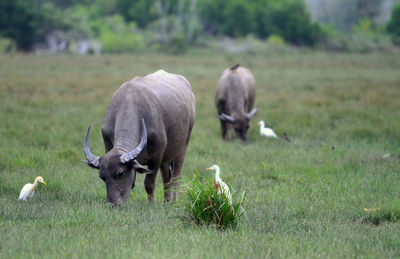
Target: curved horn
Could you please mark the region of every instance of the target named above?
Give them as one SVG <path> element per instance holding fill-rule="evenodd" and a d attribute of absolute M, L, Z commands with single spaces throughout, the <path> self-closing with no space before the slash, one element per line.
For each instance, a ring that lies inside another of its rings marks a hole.
<path fill-rule="evenodd" d="M 235 118 L 229 115 L 227 115 L 223 113 L 219 114 L 221 115 L 217 115 L 217 116 L 220 120 L 232 123 L 235 122 Z"/>
<path fill-rule="evenodd" d="M 247 114 L 247 118 L 250 119 L 253 117 L 254 117 L 258 110 L 256 107 L 255 109 L 254 109 L 249 113 Z"/>
<path fill-rule="evenodd" d="M 91 126 L 89 124 L 86 134 L 84 144 L 84 153 L 86 157 L 87 161 L 85 161 L 88 165 L 98 169 L 99 167 L 99 161 L 100 157 L 96 156 L 95 155 L 91 153 L 88 142 L 89 134 Z"/>
<path fill-rule="evenodd" d="M 143 117 L 142 120 L 142 135 L 141 140 L 138 146 L 133 150 L 129 152 L 122 155 L 121 154 L 120 160 L 123 164 L 128 163 L 132 161 L 143 151 L 147 144 L 147 131 L 145 123 Z"/>

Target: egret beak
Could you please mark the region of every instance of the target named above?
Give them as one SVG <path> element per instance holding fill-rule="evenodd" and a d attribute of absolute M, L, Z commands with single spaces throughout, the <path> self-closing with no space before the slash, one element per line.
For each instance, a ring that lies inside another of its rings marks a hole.
<path fill-rule="evenodd" d="M 45 181 L 41 182 L 46 185 Z"/>
<path fill-rule="evenodd" d="M 210 168 L 206 168 L 206 170 L 213 170 Z"/>

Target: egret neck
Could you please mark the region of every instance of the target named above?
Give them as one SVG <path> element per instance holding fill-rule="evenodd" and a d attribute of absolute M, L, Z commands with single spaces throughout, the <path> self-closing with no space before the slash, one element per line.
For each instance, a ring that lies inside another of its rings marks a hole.
<path fill-rule="evenodd" d="M 36 178 L 32 186 L 29 191 L 29 194 L 33 194 L 32 193 L 36 188 L 38 184 L 38 178 Z"/>
<path fill-rule="evenodd" d="M 221 181 L 220 174 L 220 170 L 218 166 L 215 171 L 215 178 L 216 182 L 217 182 Z"/>

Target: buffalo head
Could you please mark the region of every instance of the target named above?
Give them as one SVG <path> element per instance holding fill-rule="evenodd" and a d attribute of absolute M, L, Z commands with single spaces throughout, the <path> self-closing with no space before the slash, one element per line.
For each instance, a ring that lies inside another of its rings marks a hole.
<path fill-rule="evenodd" d="M 257 108 L 255 108 L 249 113 L 234 113 L 233 115 L 229 115 L 222 113 L 218 115 L 218 118 L 222 121 L 232 124 L 233 127 L 237 135 L 244 143 L 248 143 L 248 130 L 250 127 L 250 119 L 254 117 L 257 112 Z"/>
<path fill-rule="evenodd" d="M 134 150 L 127 152 L 120 148 L 115 147 L 101 157 L 96 156 L 91 153 L 88 142 L 90 127 L 90 125 L 87 130 L 84 143 L 84 152 L 87 160 L 85 162 L 90 166 L 99 170 L 99 177 L 105 182 L 107 190 L 107 201 L 114 205 L 123 205 L 130 194 L 131 190 L 135 185 L 136 172 L 141 173 L 149 173 L 153 172 L 140 165 L 136 160 L 140 153 L 143 151 L 147 144 L 147 131 L 143 118 L 142 121 L 142 134 L 140 143 Z"/>

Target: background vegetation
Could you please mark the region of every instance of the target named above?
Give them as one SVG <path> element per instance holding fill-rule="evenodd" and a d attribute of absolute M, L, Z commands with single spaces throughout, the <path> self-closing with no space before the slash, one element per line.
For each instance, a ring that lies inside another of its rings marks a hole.
<path fill-rule="evenodd" d="M 393 10 L 393 15 L 388 25 L 377 22 L 382 3 L 392 0 L 344 0 L 322 1 L 319 5 L 328 2 L 330 7 L 311 18 L 309 10 L 312 0 L 308 0 L 308 5 L 302 0 L 228 0 L 108 0 L 83 1 L 67 0 L 8 0 L 0 2 L 0 52 L 16 50 L 57 53 L 68 52 L 83 54 L 91 53 L 152 52 L 165 52 L 175 54 L 184 53 L 189 46 L 211 47 L 213 39 L 219 40 L 224 37 L 239 39 L 251 36 L 260 41 L 262 45 L 267 45 L 269 37 L 279 37 L 282 42 L 290 45 L 312 47 L 332 51 L 353 51 L 362 52 L 380 50 L 387 50 L 393 48 L 393 43 L 398 44 L 399 26 L 399 3 Z M 392 33 L 392 41 L 388 35 Z"/>
<path fill-rule="evenodd" d="M 143 55 L 66 56 L 2 55 L 0 65 L 0 252 L 0 258 L 37 257 L 48 258 L 61 257 L 190 257 L 194 258 L 337 257 L 391 258 L 400 256 L 399 216 L 400 148 L 400 95 L 400 54 L 348 54 L 296 53 L 276 55 L 231 55 L 198 53 L 183 56 Z M 124 208 L 111 208 L 105 203 L 106 189 L 97 172 L 83 164 L 83 138 L 88 124 L 92 124 L 91 145 L 93 153 L 101 155 L 104 151 L 100 129 L 106 107 L 119 84 L 137 75 L 143 75 L 160 68 L 185 75 L 191 83 L 197 100 L 196 122 L 183 170 L 183 180 L 190 181 L 196 173 L 203 184 L 214 178 L 205 168 L 215 164 L 221 165 L 221 178 L 239 193 L 246 191 L 245 213 L 239 222 L 237 229 L 224 231 L 185 223 L 181 220 L 181 211 L 162 203 L 161 177 L 157 177 L 155 204 L 148 204 L 143 184 L 143 176 L 138 176 L 133 192 Z M 256 106 L 260 109 L 251 124 L 248 145 L 242 145 L 236 137 L 231 144 L 222 142 L 213 100 L 216 84 L 223 69 L 237 63 L 249 67 L 254 73 L 257 84 Z M 20 188 L 41 174 L 48 184 L 39 187 L 32 202 L 17 201 Z M 257 122 L 262 119 L 271 124 L 280 137 L 286 131 L 293 142 L 262 139 L 258 134 Z M 382 210 L 374 214 L 364 212 L 363 208 L 378 208 Z"/>
<path fill-rule="evenodd" d="M 393 40 L 396 44 L 400 45 L 400 1 L 394 8 L 392 13 L 392 17 L 388 24 L 388 28 L 387 26 L 388 31 L 392 34 Z"/>

